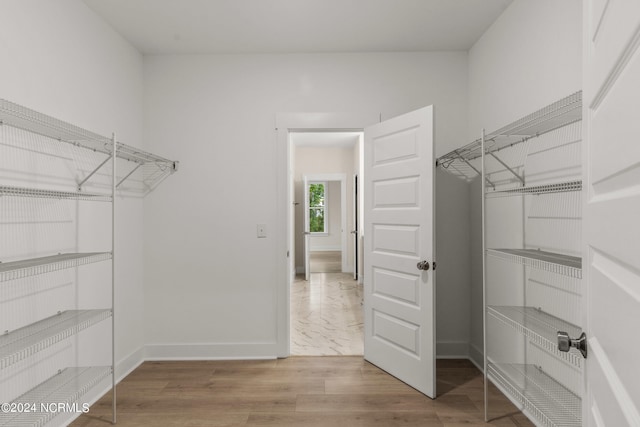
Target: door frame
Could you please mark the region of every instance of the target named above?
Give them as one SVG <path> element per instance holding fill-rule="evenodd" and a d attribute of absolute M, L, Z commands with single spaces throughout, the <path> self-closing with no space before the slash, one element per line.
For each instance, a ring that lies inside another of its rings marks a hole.
<path fill-rule="evenodd" d="M 320 132 L 337 131 L 347 131 L 362 132 L 364 128 L 379 121 L 379 113 L 284 113 L 276 114 L 276 165 L 277 173 L 276 246 L 275 257 L 277 288 L 276 298 L 277 334 L 276 347 L 277 357 L 284 358 L 290 356 L 290 296 L 291 274 L 294 255 L 291 251 L 293 247 L 292 243 L 294 236 L 291 229 L 294 211 L 293 189 L 291 177 L 292 167 L 290 132 L 301 131 L 305 132 L 314 131 Z"/>

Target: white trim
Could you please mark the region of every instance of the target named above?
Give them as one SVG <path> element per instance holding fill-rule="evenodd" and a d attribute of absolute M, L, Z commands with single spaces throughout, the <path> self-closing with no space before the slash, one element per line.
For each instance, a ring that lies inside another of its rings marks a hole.
<path fill-rule="evenodd" d="M 332 245 L 328 246 L 316 246 L 309 252 L 324 252 L 337 251 L 341 251 L 343 247 L 339 246 Z"/>
<path fill-rule="evenodd" d="M 324 188 L 324 205 L 322 208 L 324 212 L 323 219 L 323 227 L 324 231 L 320 232 L 316 232 L 310 231 L 310 236 L 320 237 L 323 236 L 327 236 L 330 234 L 329 227 L 330 220 L 329 219 L 330 204 L 329 181 L 325 180 L 320 180 L 310 179 L 310 177 L 319 175 L 306 175 L 306 185 L 310 186 L 313 184 L 322 184 Z M 309 212 L 307 211 L 311 209 L 319 209 L 311 206 L 309 203 L 308 210 L 304 213 L 306 216 Z M 308 201 L 305 201 L 305 207 L 307 207 Z"/>
<path fill-rule="evenodd" d="M 146 360 L 146 356 L 145 347 L 139 347 L 139 348 L 123 358 L 117 363 L 116 368 L 116 376 L 117 382 L 119 382 L 132 372 Z"/>
<path fill-rule="evenodd" d="M 445 359 L 469 359 L 469 343 L 466 341 L 436 341 L 436 358 Z"/>
<path fill-rule="evenodd" d="M 468 360 L 484 375 L 484 369 L 483 364 L 484 366 L 484 361 L 485 360 L 481 359 L 481 363 L 479 363 L 471 357 L 467 357 Z"/>
<path fill-rule="evenodd" d="M 310 179 L 310 177 L 320 175 L 306 175 L 306 182 L 309 187 L 313 184 L 322 184 L 324 188 L 324 206 L 321 208 L 324 212 L 324 223 L 323 225 L 324 231 L 311 231 L 311 228 L 309 228 L 309 232 L 311 232 L 310 237 L 317 237 L 328 236 L 330 232 L 329 229 L 329 211 L 331 208 L 331 204 L 329 200 L 331 196 L 329 193 L 329 181 L 322 179 L 323 180 Z M 310 205 L 312 204 L 309 203 L 309 209 L 319 209 Z M 304 215 L 308 215 L 310 213 L 305 211 Z M 309 218 L 309 223 L 311 223 L 311 218 Z M 311 191 L 309 189 L 309 194 Z"/>
<path fill-rule="evenodd" d="M 364 128 L 379 121 L 379 114 L 375 112 L 361 113 L 277 113 L 275 119 L 276 127 L 277 209 L 275 262 L 278 287 L 277 292 L 277 356 L 287 358 L 290 354 L 290 295 L 291 271 L 293 264 L 293 254 L 287 259 L 292 234 L 291 225 L 293 224 L 291 207 L 293 202 L 289 191 L 290 185 L 290 170 L 291 162 L 289 133 L 294 130 L 301 131 L 320 131 L 353 130 L 361 132 Z"/>
<path fill-rule="evenodd" d="M 146 346 L 147 361 L 173 360 L 217 360 L 240 359 L 272 359 L 277 358 L 277 346 L 275 342 L 267 342 L 263 343 L 207 343 L 185 344 L 178 343 L 150 344 Z"/>
<path fill-rule="evenodd" d="M 479 368 L 481 372 L 484 372 L 484 358 L 483 353 L 481 348 L 474 344 L 469 343 L 469 359 Z"/>
<path fill-rule="evenodd" d="M 305 269 L 304 266 L 297 266 L 296 269 L 296 274 L 301 274 L 301 275 L 305 273 Z M 348 267 L 341 272 L 345 273 L 353 273 L 353 267 L 351 266 L 346 266 Z"/>

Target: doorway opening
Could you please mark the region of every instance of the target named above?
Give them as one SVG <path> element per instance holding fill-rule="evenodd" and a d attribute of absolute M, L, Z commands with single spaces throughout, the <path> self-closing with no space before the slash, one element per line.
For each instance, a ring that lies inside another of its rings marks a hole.
<path fill-rule="evenodd" d="M 356 250 L 358 236 L 357 231 L 358 192 L 353 184 L 360 168 L 362 132 L 313 131 L 309 132 L 290 132 L 291 168 L 291 181 L 294 210 L 292 217 L 292 249 L 294 270 L 290 290 L 290 305 L 291 327 L 290 349 L 291 355 L 363 355 L 364 328 L 362 308 L 363 291 L 356 274 L 358 261 Z"/>

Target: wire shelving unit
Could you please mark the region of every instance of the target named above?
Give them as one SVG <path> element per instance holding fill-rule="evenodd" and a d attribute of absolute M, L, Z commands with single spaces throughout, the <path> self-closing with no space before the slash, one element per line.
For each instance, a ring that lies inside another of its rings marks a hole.
<path fill-rule="evenodd" d="M 578 257 L 533 249 L 509 249 L 505 248 L 499 249 L 491 248 L 487 250 L 487 254 L 491 256 L 530 267 L 563 275 L 570 277 L 578 278 L 582 278 L 582 259 Z"/>
<path fill-rule="evenodd" d="M 84 395 L 103 380 L 112 375 L 112 367 L 106 367 L 73 367 L 65 368 L 49 379 L 12 401 L 9 405 L 16 405 L 16 408 L 27 407 L 30 411 L 21 411 L 0 413 L 0 426 L 4 427 L 25 426 L 42 426 L 53 419 L 59 413 L 61 404 L 64 411 L 72 409 L 80 413 L 86 409 L 77 403 Z"/>
<path fill-rule="evenodd" d="M 117 188 L 137 171 L 141 169 L 143 173 L 142 181 L 145 185 L 146 191 L 150 191 L 169 175 L 178 170 L 178 162 L 151 153 L 117 141 L 112 138 L 102 136 L 79 127 L 6 100 L 0 99 L 0 125 L 6 125 L 48 138 L 53 143 L 57 141 L 105 155 L 104 161 L 98 165 L 83 178 L 78 184 L 79 189 L 95 175 L 110 160 L 115 148 L 116 158 L 128 162 L 131 166 L 116 182 Z"/>
<path fill-rule="evenodd" d="M 2 159 L 12 168 L 4 173 L 0 185 L 0 203 L 6 200 L 12 203 L 20 198 L 56 200 L 55 206 L 59 207 L 57 200 L 66 201 L 62 210 L 73 207 L 77 216 L 82 215 L 81 202 L 110 202 L 111 220 L 110 249 L 99 252 L 62 253 L 0 263 L 0 286 L 7 286 L 4 282 L 105 261 L 111 261 L 110 303 L 108 308 L 66 310 L 3 334 L 0 338 L 0 372 L 22 361 L 40 363 L 33 356 L 101 322 L 111 319 L 111 365 L 104 367 L 65 367 L 45 381 L 12 400 L 24 404 L 72 404 L 105 379 L 111 376 L 112 410 L 112 422 L 116 422 L 115 342 L 116 289 L 115 284 L 116 192 L 140 191 L 144 195 L 153 190 L 166 178 L 178 170 L 178 162 L 168 159 L 120 142 L 114 135 L 106 137 L 9 101 L 0 99 L 0 135 L 4 149 L 19 159 L 15 165 L 7 158 Z M 54 411 L 38 411 L 34 413 L 12 413 L 0 414 L 0 426 L 28 425 L 42 426 L 58 414 Z M 30 203 L 12 208 L 11 215 L 39 214 L 39 207 Z M 41 253 L 37 237 L 26 246 L 35 253 Z M 48 176 L 50 168 L 58 167 L 65 171 L 65 176 Z M 75 204 L 67 206 L 67 200 Z M 26 389 L 34 384 L 28 383 Z"/>
<path fill-rule="evenodd" d="M 112 256 L 111 252 L 94 252 L 92 253 L 66 253 L 49 256 L 10 262 L 0 263 L 0 282 L 19 279 L 31 276 L 38 275 L 98 262 L 110 260 Z"/>
<path fill-rule="evenodd" d="M 558 347 L 558 332 L 563 331 L 576 338 L 582 333 L 581 327 L 556 316 L 564 309 L 558 307 L 561 303 L 548 300 L 550 292 L 564 292 L 565 284 L 582 278 L 582 258 L 570 254 L 575 253 L 575 242 L 559 241 L 581 228 L 572 224 L 560 233 L 553 233 L 566 221 L 580 220 L 580 213 L 554 216 L 556 211 L 576 213 L 580 197 L 568 193 L 582 192 L 582 181 L 574 158 L 580 139 L 576 137 L 582 117 L 582 94 L 578 91 L 492 132 L 483 131 L 479 138 L 438 158 L 437 167 L 468 181 L 480 178 L 482 183 L 483 309 L 485 391 L 485 420 L 489 421 L 488 381 L 493 382 L 537 424 L 545 426 L 581 426 L 581 398 L 568 387 L 576 389 L 576 376 L 584 368 L 583 353 L 573 348 L 566 352 Z M 563 302 L 580 297 L 579 292 L 562 294 Z M 547 163 L 549 158 L 556 149 L 564 156 Z M 505 263 L 515 263 L 523 268 L 507 267 Z M 532 206 L 544 214 L 534 216 Z M 565 170 L 564 160 L 574 162 Z M 487 219 L 487 212 L 501 217 Z M 540 282 L 539 277 L 544 277 L 549 283 Z M 576 315 L 572 313 L 568 318 L 575 319 Z M 539 248 L 553 248 L 550 252 Z M 507 218 L 512 213 L 518 218 Z M 488 225 L 493 233 L 488 235 Z"/>
<path fill-rule="evenodd" d="M 582 117 L 582 92 L 578 91 L 493 132 L 484 135 L 485 154 L 497 156 L 499 151 L 512 147 L 576 122 L 581 121 Z M 481 175 L 482 165 L 477 163 L 482 158 L 483 139 L 479 138 L 438 158 L 436 164 L 446 170 L 465 179 L 472 179 Z"/>
<path fill-rule="evenodd" d="M 11 331 L 6 331 L 4 335 L 0 336 L 0 369 L 4 369 L 77 333 L 95 324 L 111 317 L 112 311 L 108 309 L 94 309 L 92 310 L 70 310 L 62 312 L 24 327 Z"/>
<path fill-rule="evenodd" d="M 564 320 L 547 313 L 538 308 L 517 306 L 487 306 L 487 313 L 507 325 L 524 335 L 532 342 L 555 356 L 563 359 L 578 368 L 582 366 L 582 356 L 576 349 L 572 349 L 567 353 L 558 351 L 557 344 L 557 331 L 563 331 L 567 332 L 572 336 L 580 336 L 582 329 Z"/>
<path fill-rule="evenodd" d="M 506 391 L 517 400 L 519 404 L 543 426 L 548 427 L 581 427 L 581 399 L 538 367 L 533 365 L 519 364 L 498 364 L 488 363 L 488 377 L 497 385 Z"/>

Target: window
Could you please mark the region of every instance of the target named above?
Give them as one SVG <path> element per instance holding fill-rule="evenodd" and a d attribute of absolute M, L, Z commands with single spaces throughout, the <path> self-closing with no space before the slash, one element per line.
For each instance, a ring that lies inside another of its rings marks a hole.
<path fill-rule="evenodd" d="M 309 183 L 309 231 L 312 233 L 328 233 L 328 214 L 327 203 L 328 199 L 327 194 L 327 187 L 326 182 Z"/>

